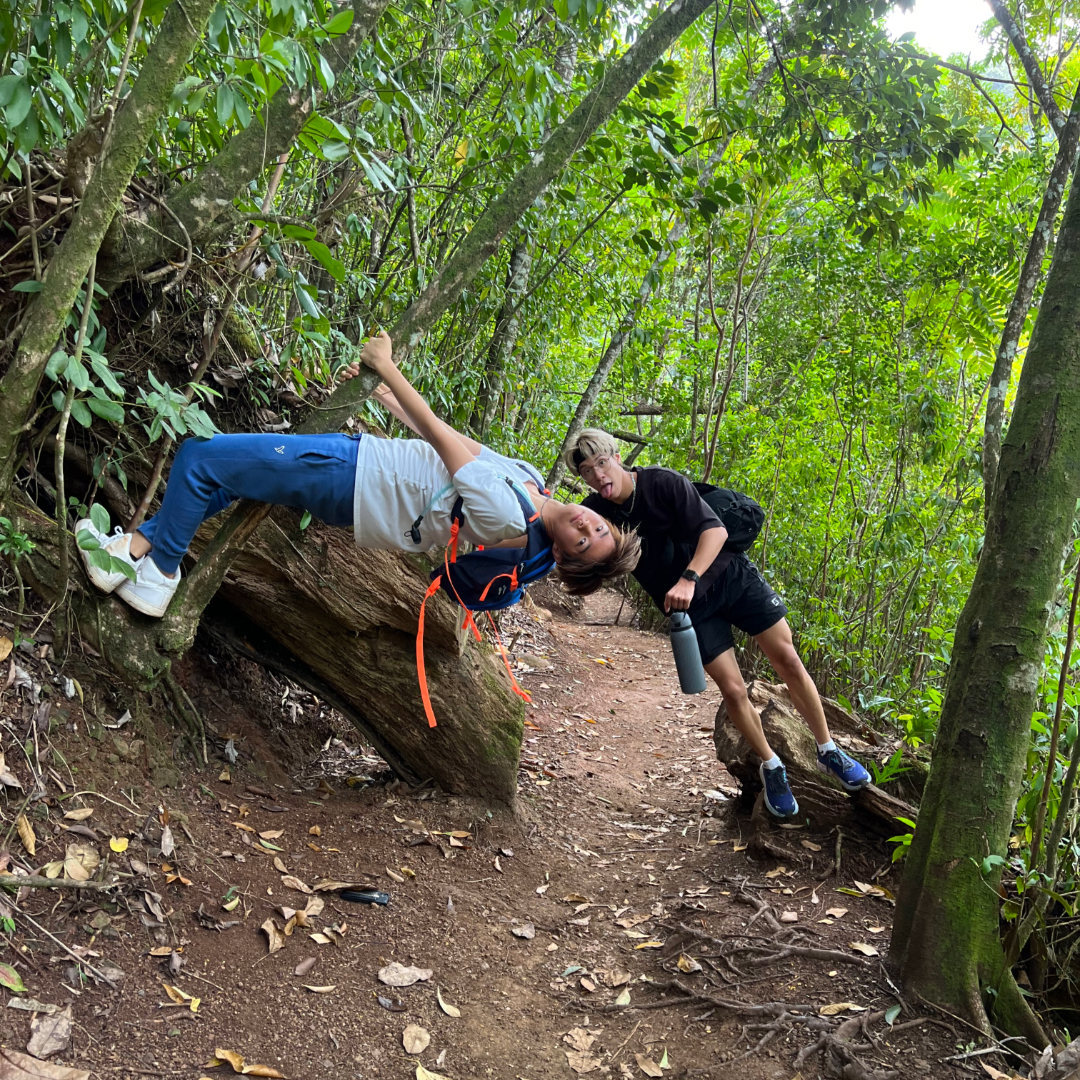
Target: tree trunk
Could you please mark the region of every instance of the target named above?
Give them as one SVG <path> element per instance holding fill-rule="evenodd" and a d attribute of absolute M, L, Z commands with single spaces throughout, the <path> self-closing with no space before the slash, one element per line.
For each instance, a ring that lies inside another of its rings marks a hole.
<path fill-rule="evenodd" d="M 1038 59 L 1029 46 L 1023 33 L 1003 0 L 987 0 L 996 19 L 1005 31 L 1023 66 L 1031 88 L 1055 132 L 1059 134 L 1067 121 L 1053 96 L 1052 89 L 1046 84 Z"/>
<path fill-rule="evenodd" d="M 419 698 L 414 642 L 420 601 L 429 581 L 423 559 L 382 551 L 365 551 L 360 559 L 348 532 L 314 523 L 301 533 L 298 515 L 279 509 L 256 529 L 225 581 L 219 597 L 227 606 L 209 620 L 211 632 L 241 653 L 302 683 L 348 717 L 399 775 L 412 782 L 433 779 L 440 787 L 498 805 L 513 805 L 524 711 L 514 696 L 499 656 L 460 632 L 458 608 L 440 593 L 427 604 L 425 635 L 427 679 L 438 726 L 429 729 Z M 72 575 L 70 602 L 82 634 L 130 684 L 147 690 L 168 676 L 176 642 L 169 621 L 143 619 L 116 598 L 99 594 L 80 573 Z M 25 565 L 29 583 L 43 596 L 53 596 L 59 562 L 54 521 L 18 496 L 12 496 L 12 515 L 37 546 Z M 202 528 L 192 548 L 203 551 L 215 532 L 210 524 Z"/>
<path fill-rule="evenodd" d="M 230 222 L 236 196 L 288 149 L 317 106 L 319 98 L 310 87 L 282 89 L 271 98 L 263 114 L 227 142 L 219 154 L 202 167 L 194 179 L 175 190 L 147 222 L 126 218 L 117 221 L 104 242 L 98 277 L 110 288 L 163 260 L 183 252 L 188 241 L 180 227 L 180 222 L 193 244 L 207 238 L 224 221 Z M 326 43 L 320 52 L 337 77 L 345 70 L 387 6 L 388 0 L 352 0 L 353 22 L 348 32 Z"/>
<path fill-rule="evenodd" d="M 989 1012 L 997 1025 L 1043 1046 L 1043 1033 L 1007 967 L 999 938 L 999 865 L 982 874 L 980 861 L 989 855 L 1005 858 L 1028 750 L 1031 717 L 1044 660 L 1048 614 L 1061 579 L 1063 554 L 1080 492 L 1080 348 L 1080 195 L 1074 182 L 1024 367 L 991 501 L 984 545 L 971 591 L 957 625 L 945 699 L 917 829 L 906 864 L 891 948 L 906 988 L 959 1013 L 989 1033 Z"/>
<path fill-rule="evenodd" d="M 532 260 L 532 249 L 528 237 L 523 237 L 514 247 L 511 253 L 503 301 L 497 316 L 493 335 L 470 423 L 471 428 L 481 442 L 486 441 L 490 428 L 493 405 L 501 392 L 503 373 L 517 340 L 520 322 L 520 305 L 528 289 Z"/>
<path fill-rule="evenodd" d="M 42 289 L 34 299 L 16 356 L 0 384 L 0 506 L 4 503 L 12 481 L 17 449 L 49 357 L 56 347 L 85 276 L 118 209 L 122 197 L 214 6 L 213 0 L 176 0 L 169 6 L 134 85 L 115 116 L 99 160 L 74 219 L 49 265 Z"/>
<path fill-rule="evenodd" d="M 1042 278 L 1043 261 L 1054 233 L 1056 221 L 1066 187 L 1075 167 L 1080 146 L 1080 83 L 1067 122 L 1060 129 L 1058 150 L 1025 258 L 1015 294 L 1007 314 L 990 379 L 984 429 L 982 460 L 984 484 L 984 510 L 988 514 L 998 469 L 1002 431 L 1005 419 L 1005 403 L 1020 339 L 1036 289 Z"/>

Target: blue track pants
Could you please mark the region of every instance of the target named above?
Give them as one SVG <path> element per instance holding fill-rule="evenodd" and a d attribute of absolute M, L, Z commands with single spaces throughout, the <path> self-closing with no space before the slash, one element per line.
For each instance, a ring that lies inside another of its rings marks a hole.
<path fill-rule="evenodd" d="M 359 438 L 340 435 L 219 434 L 210 439 L 191 438 L 182 443 L 174 459 L 160 511 L 141 525 L 139 530 L 151 544 L 154 564 L 165 574 L 174 574 L 200 524 L 241 498 L 308 510 L 312 515 L 333 526 L 353 527 L 353 499 Z"/>

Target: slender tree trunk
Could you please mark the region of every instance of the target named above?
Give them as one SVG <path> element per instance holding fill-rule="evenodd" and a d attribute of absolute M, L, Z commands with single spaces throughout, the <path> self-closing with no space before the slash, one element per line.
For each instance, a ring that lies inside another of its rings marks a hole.
<path fill-rule="evenodd" d="M 481 442 L 486 440 L 490 427 L 493 404 L 501 391 L 503 371 L 517 341 L 520 322 L 520 303 L 528 290 L 532 259 L 532 246 L 527 236 L 522 238 L 511 251 L 503 302 L 496 318 L 496 323 L 470 424 L 471 428 Z"/>
<path fill-rule="evenodd" d="M 176 0 L 168 7 L 136 82 L 116 115 L 97 164 L 76 215 L 48 269 L 42 289 L 34 298 L 17 354 L 0 384 L 0 506 L 8 493 L 12 479 L 18 443 L 23 433 L 47 362 L 63 332 L 68 315 L 135 170 L 213 8 L 214 0 Z"/>
<path fill-rule="evenodd" d="M 1028 44 L 1025 36 L 1003 0 L 987 0 L 996 19 L 1005 31 L 1020 59 L 1031 87 L 1042 109 L 1056 133 L 1060 133 L 1066 122 L 1065 118 L 1044 78 L 1037 58 Z"/>
<path fill-rule="evenodd" d="M 295 89 L 283 88 L 271 98 L 263 114 L 227 142 L 219 154 L 203 166 L 195 178 L 172 193 L 150 221 L 142 223 L 126 218 L 111 229 L 103 246 L 99 277 L 110 288 L 185 248 L 187 242 L 177 221 L 181 223 L 193 243 L 205 237 L 232 211 L 237 194 L 287 150 L 317 107 L 319 97 L 309 86 Z M 348 32 L 326 43 L 320 52 L 336 76 L 345 70 L 387 6 L 388 0 L 352 0 L 353 22 Z"/>
<path fill-rule="evenodd" d="M 1007 314 L 990 379 L 984 429 L 983 448 L 984 510 L 988 515 L 998 468 L 1001 440 L 1005 419 L 1005 403 L 1020 339 L 1036 289 L 1042 278 L 1043 264 L 1067 185 L 1075 167 L 1080 146 L 1080 83 L 1067 122 L 1059 131 L 1058 151 L 1045 192 L 1014 296 Z"/>
<path fill-rule="evenodd" d="M 1012 978 L 999 937 L 999 865 L 982 874 L 980 861 L 990 854 L 1004 859 L 1026 761 L 1032 712 L 1043 667 L 1048 615 L 1062 576 L 1062 559 L 1080 493 L 1080 327 L 1080 193 L 1074 183 L 1019 385 L 1012 420 L 1004 443 L 981 556 L 968 600 L 957 624 L 947 687 L 929 776 L 899 898 L 891 948 L 906 989 L 965 1017 L 989 1033 L 989 1012 L 996 1025 L 1044 1046 L 1043 1031 Z"/>

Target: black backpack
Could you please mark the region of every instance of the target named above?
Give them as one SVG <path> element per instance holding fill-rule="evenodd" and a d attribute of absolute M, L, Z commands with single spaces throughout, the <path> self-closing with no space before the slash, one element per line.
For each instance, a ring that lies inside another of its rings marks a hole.
<path fill-rule="evenodd" d="M 763 527 L 766 516 L 764 509 L 753 499 L 743 493 L 701 482 L 692 482 L 705 503 L 720 517 L 729 534 L 723 550 L 735 553 L 745 552 L 751 547 Z"/>

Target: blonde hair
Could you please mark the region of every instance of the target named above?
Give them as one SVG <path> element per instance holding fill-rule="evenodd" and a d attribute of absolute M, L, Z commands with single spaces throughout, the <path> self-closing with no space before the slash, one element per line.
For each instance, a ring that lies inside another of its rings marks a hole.
<path fill-rule="evenodd" d="M 641 554 L 641 541 L 636 531 L 619 529 L 607 521 L 610 533 L 614 541 L 614 550 L 607 559 L 591 562 L 578 555 L 565 555 L 555 570 L 565 592 L 575 596 L 586 596 L 598 590 L 605 581 L 623 576 L 636 568 Z"/>
<path fill-rule="evenodd" d="M 617 442 L 611 434 L 600 429 L 586 428 L 581 431 L 573 445 L 567 448 L 563 455 L 564 464 L 573 475 L 580 475 L 578 462 L 599 455 L 611 456 L 620 454 Z"/>

